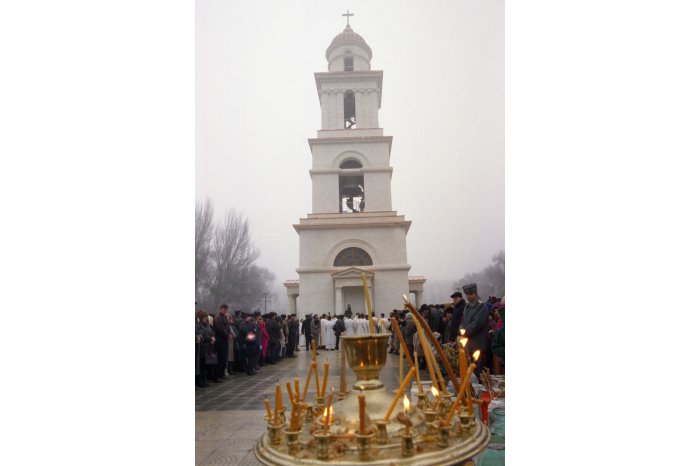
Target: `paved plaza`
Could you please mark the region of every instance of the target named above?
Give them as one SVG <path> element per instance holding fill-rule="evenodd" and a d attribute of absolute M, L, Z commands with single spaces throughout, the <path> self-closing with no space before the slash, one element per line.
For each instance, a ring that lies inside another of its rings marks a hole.
<path fill-rule="evenodd" d="M 275 365 L 266 365 L 254 376 L 249 376 L 242 372 L 236 372 L 222 383 L 210 383 L 209 387 L 196 390 L 195 401 L 195 453 L 196 465 L 260 465 L 253 452 L 256 443 L 266 430 L 264 421 L 265 409 L 263 399 L 268 398 L 274 403 L 275 384 L 279 381 L 283 386 L 288 381 L 293 381 L 295 374 L 299 376 L 302 392 L 312 357 L 312 353 L 301 348 L 296 358 L 285 358 Z M 323 362 L 328 360 L 330 364 L 328 386 L 338 390 L 340 385 L 340 351 L 318 350 L 318 360 L 320 369 L 319 376 L 323 375 Z M 381 374 L 381 378 L 387 390 L 393 390 L 399 387 L 399 357 L 394 354 L 388 354 L 386 367 Z M 315 384 L 312 377 L 308 390 L 307 399 L 315 399 Z M 356 378 L 348 367 L 347 372 L 347 381 L 350 386 Z M 284 390 L 285 403 L 287 398 L 286 390 Z"/>

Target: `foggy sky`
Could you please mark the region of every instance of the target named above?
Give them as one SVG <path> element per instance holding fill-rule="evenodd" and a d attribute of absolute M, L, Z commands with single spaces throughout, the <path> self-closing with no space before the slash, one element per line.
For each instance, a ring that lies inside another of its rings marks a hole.
<path fill-rule="evenodd" d="M 291 225 L 311 211 L 311 153 L 307 142 L 320 128 L 321 113 L 313 73 L 327 71 L 326 48 L 347 22 L 341 14 L 347 9 L 356 15 L 350 18 L 351 28 L 365 39 L 373 52 L 372 70 L 384 70 L 382 102 L 378 120 L 386 135 L 394 138 L 391 152 L 393 209 L 413 222 L 407 237 L 409 275 L 426 275 L 426 301 L 450 301 L 431 281 L 454 280 L 489 265 L 492 255 L 505 246 L 504 215 L 504 21 L 502 1 L 331 1 L 327 0 L 246 2 L 204 0 L 196 1 L 196 141 L 195 176 L 197 200 L 211 199 L 218 219 L 232 206 L 247 216 L 255 243 L 262 253 L 258 263 L 276 274 L 274 293 L 278 293 L 280 307 L 287 307 L 282 281 L 297 278 L 299 239 Z"/>

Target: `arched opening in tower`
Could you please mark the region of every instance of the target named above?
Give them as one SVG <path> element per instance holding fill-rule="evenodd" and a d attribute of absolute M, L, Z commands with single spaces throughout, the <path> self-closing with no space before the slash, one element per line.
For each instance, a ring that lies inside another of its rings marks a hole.
<path fill-rule="evenodd" d="M 349 90 L 344 92 L 344 113 L 345 129 L 355 129 L 356 127 L 355 95 L 354 91 Z"/>
<path fill-rule="evenodd" d="M 364 178 L 363 174 L 343 175 L 341 174 L 339 178 L 339 213 L 355 213 L 364 211 L 365 207 L 364 186 Z"/>

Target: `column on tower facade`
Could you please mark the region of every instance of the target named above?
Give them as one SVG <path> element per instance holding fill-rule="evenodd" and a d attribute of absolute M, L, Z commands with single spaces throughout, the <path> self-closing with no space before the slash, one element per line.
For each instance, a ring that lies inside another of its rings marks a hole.
<path fill-rule="evenodd" d="M 358 89 L 356 93 L 356 106 L 359 107 L 358 124 L 358 128 L 369 128 L 371 127 L 369 119 L 368 104 L 368 100 L 367 89 Z"/>
<path fill-rule="evenodd" d="M 327 111 L 328 107 L 328 92 L 324 90 L 320 94 L 322 112 L 322 116 L 321 129 L 324 130 L 329 129 L 329 112 Z"/>
<path fill-rule="evenodd" d="M 363 100 L 363 96 L 362 89 L 354 89 L 355 97 L 355 103 L 357 128 L 365 128 L 365 121 Z"/>
<path fill-rule="evenodd" d="M 290 315 L 293 314 L 297 314 L 296 305 L 296 296 L 288 296 L 288 311 Z"/>
<path fill-rule="evenodd" d="M 336 90 L 335 99 L 336 106 L 335 113 L 336 117 L 336 121 L 338 124 L 337 128 L 341 129 L 345 127 L 344 118 L 344 91 L 339 89 L 340 90 Z"/>
<path fill-rule="evenodd" d="M 342 287 L 337 286 L 335 289 L 335 315 L 340 315 L 344 313 L 342 297 L 343 299 L 343 292 Z"/>
<path fill-rule="evenodd" d="M 373 109 L 378 108 L 379 104 L 379 100 L 378 91 L 375 89 L 370 89 L 368 97 L 368 103 L 367 108 L 371 107 Z M 378 117 L 378 112 L 374 111 L 368 111 L 369 115 L 370 115 L 368 127 L 375 128 L 379 128 Z"/>

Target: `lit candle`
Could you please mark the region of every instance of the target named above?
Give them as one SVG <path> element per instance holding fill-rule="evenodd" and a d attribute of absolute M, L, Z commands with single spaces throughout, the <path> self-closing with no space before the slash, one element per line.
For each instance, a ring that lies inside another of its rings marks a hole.
<path fill-rule="evenodd" d="M 364 394 L 358 395 L 359 407 L 359 431 L 360 435 L 365 435 L 365 415 L 366 403 Z"/>
<path fill-rule="evenodd" d="M 270 404 L 269 399 L 266 398 L 264 401 L 266 408 L 268 418 L 273 418 Z"/>
<path fill-rule="evenodd" d="M 395 407 L 404 392 L 410 381 L 414 376 L 415 368 L 411 368 L 411 369 L 399 388 L 384 418 L 384 422 L 388 422 Z"/>
<path fill-rule="evenodd" d="M 333 388 L 332 390 L 332 387 L 328 398 L 326 410 L 326 416 L 324 429 L 325 433 L 328 433 L 330 422 L 330 421 L 332 414 L 332 412 Z"/>
<path fill-rule="evenodd" d="M 460 381 L 463 381 L 466 374 L 467 368 L 467 362 L 465 350 L 468 338 L 459 338 L 459 357 L 460 377 Z"/>
<path fill-rule="evenodd" d="M 302 402 L 304 402 L 306 398 L 309 385 L 311 376 L 314 370 L 316 363 L 317 362 L 313 361 L 309 368 L 302 398 Z"/>
<path fill-rule="evenodd" d="M 460 398 L 462 398 L 466 390 L 469 385 L 469 377 L 474 368 L 476 367 L 475 364 L 471 364 L 467 372 L 467 376 L 461 385 L 455 401 L 450 410 L 446 419 L 445 424 L 449 425 L 451 420 L 453 416 L 456 411 L 457 407 L 460 403 Z M 468 400 L 468 404 L 471 409 L 471 398 L 469 395 Z M 470 417 L 473 414 L 469 408 L 469 410 Z"/>
<path fill-rule="evenodd" d="M 295 392 L 295 401 L 298 403 L 300 399 L 300 392 L 299 379 L 297 375 L 295 374 L 294 380 Z"/>
<path fill-rule="evenodd" d="M 291 384 L 292 383 L 288 382 L 286 384 L 286 390 L 287 388 L 290 403 L 290 407 L 293 406 L 294 402 L 294 397 L 292 389 Z"/>
<path fill-rule="evenodd" d="M 433 406 L 433 411 L 437 411 L 440 401 L 441 397 L 440 392 L 435 386 L 431 386 L 431 391 L 436 400 Z"/>
<path fill-rule="evenodd" d="M 410 401 L 406 395 L 404 393 L 404 398 L 403 402 L 404 408 L 404 413 L 406 417 L 405 424 L 405 433 L 406 435 L 410 435 L 410 423 L 408 415 L 409 415 L 410 403 Z"/>
<path fill-rule="evenodd" d="M 361 274 L 363 285 L 366 302 L 368 314 L 369 326 L 370 333 L 371 335 L 375 334 L 374 323 L 372 315 L 372 311 L 371 304 L 369 289 L 366 280 L 365 272 L 361 272 Z"/>
<path fill-rule="evenodd" d="M 321 395 L 319 396 L 325 396 L 326 389 L 329 370 L 329 363 L 326 359 L 326 362 L 324 362 L 324 373 L 322 386 L 321 391 Z"/>
<path fill-rule="evenodd" d="M 418 386 L 418 393 L 422 394 L 423 390 L 420 378 L 419 369 L 419 361 L 417 351 L 414 351 L 414 356 L 415 362 L 414 366 L 416 369 L 416 382 Z"/>
<path fill-rule="evenodd" d="M 469 416 L 473 416 L 472 395 L 472 391 L 470 388 L 467 392 L 467 402 L 468 408 L 467 406 Z M 469 368 L 468 373 L 467 371 L 466 381 L 469 382 L 472 372 L 476 368 L 476 364 L 472 363 Z M 480 355 L 480 350 L 478 350 L 473 353 L 473 359 L 476 363 Z"/>

